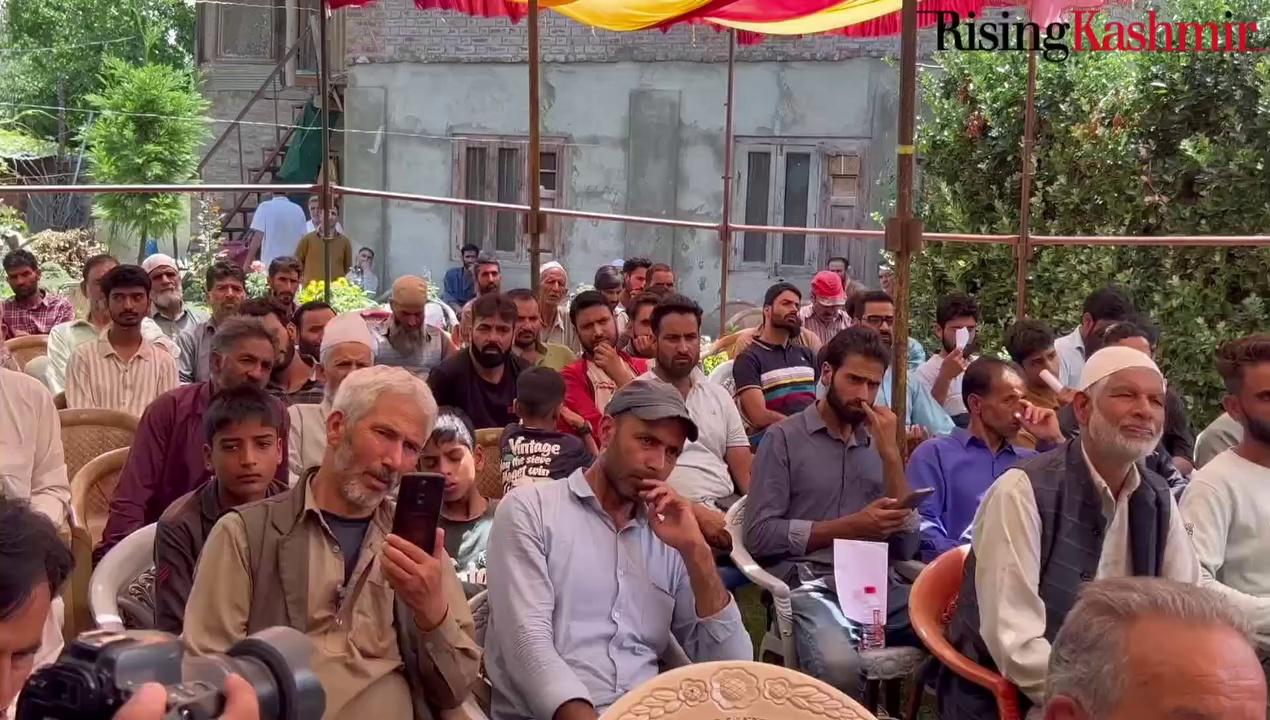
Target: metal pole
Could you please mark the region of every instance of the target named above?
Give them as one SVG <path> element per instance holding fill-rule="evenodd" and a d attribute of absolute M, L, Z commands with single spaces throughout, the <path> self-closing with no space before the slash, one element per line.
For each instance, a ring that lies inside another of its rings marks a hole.
<path fill-rule="evenodd" d="M 721 266 L 719 338 L 726 336 L 729 268 L 732 239 L 731 219 L 734 173 L 734 115 L 735 53 L 735 30 L 728 29 L 728 60 L 726 85 L 724 142 L 725 146 L 724 161 L 722 216 L 719 229 L 720 240 Z"/>
<path fill-rule="evenodd" d="M 902 453 L 907 453 L 907 403 L 909 316 L 910 267 L 913 253 L 920 243 L 921 226 L 913 219 L 913 191 L 915 168 L 914 136 L 916 103 L 917 0 L 903 0 L 900 63 L 900 99 L 897 144 L 897 194 L 896 215 L 888 225 L 888 246 L 897 256 L 895 292 L 896 315 L 893 329 L 892 370 L 893 379 L 891 407 L 899 420 L 897 424 L 897 441 Z"/>
<path fill-rule="evenodd" d="M 330 304 L 331 296 L 331 246 L 333 225 L 330 221 L 332 200 L 331 193 L 331 180 L 328 163 L 330 152 L 330 120 L 329 115 L 330 93 L 330 66 L 329 62 L 327 0 L 320 0 L 319 5 L 320 60 L 319 65 L 321 93 L 321 160 L 319 173 L 321 178 L 321 232 L 323 243 L 323 267 L 324 301 Z"/>
<path fill-rule="evenodd" d="M 529 235 L 530 273 L 531 290 L 536 294 L 539 290 L 541 257 L 541 234 L 542 228 L 540 174 L 540 93 L 538 0 L 529 0 L 528 23 L 529 116 L 528 168 L 529 194 L 529 213 L 526 221 Z"/>
<path fill-rule="evenodd" d="M 1030 232 L 1030 204 L 1032 180 L 1034 169 L 1035 115 L 1035 100 L 1037 67 L 1036 48 L 1028 52 L 1027 84 L 1025 105 L 1024 132 L 1022 150 L 1022 166 L 1019 226 L 1019 239 L 1015 247 L 1016 275 L 1016 319 L 1024 319 L 1027 314 L 1028 265 L 1032 254 Z"/>

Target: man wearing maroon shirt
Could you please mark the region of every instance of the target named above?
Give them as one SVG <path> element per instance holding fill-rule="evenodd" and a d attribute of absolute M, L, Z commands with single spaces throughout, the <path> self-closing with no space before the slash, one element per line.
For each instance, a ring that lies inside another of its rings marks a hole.
<path fill-rule="evenodd" d="M 647 371 L 647 362 L 616 349 L 617 327 L 613 312 L 600 292 L 592 290 L 579 293 L 570 304 L 570 317 L 583 351 L 583 356 L 560 371 L 565 383 L 565 406 L 590 424 L 593 433 L 598 437 L 604 409 L 614 393 L 636 377 Z M 563 432 L 575 432 L 562 415 L 558 427 Z"/>
<path fill-rule="evenodd" d="M 269 379 L 276 355 L 271 335 L 258 318 L 234 317 L 221 324 L 211 341 L 211 380 L 179 387 L 162 395 L 150 404 L 141 418 L 135 438 L 110 506 L 109 518 L 100 543 L 94 551 L 94 561 L 98 560 L 113 546 L 132 532 L 157 520 L 173 501 L 203 484 L 211 476 L 204 457 L 203 417 L 216 391 L 251 384 L 263 389 Z M 286 411 L 282 408 L 281 451 L 285 458 L 289 423 Z M 275 476 L 275 485 L 285 490 L 288 480 L 286 463 L 280 463 Z"/>

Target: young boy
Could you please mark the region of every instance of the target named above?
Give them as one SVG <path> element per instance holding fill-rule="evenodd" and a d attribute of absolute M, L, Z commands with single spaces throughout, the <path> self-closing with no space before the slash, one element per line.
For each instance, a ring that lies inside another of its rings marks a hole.
<path fill-rule="evenodd" d="M 457 570 L 469 598 L 485 588 L 486 547 L 497 503 L 482 496 L 476 484 L 477 474 L 486 462 L 483 453 L 475 443 L 475 432 L 471 422 L 461 410 L 449 406 L 440 408 L 434 429 L 420 456 L 420 468 L 427 472 L 439 473 L 445 477 L 445 487 L 439 527 L 445 531 L 444 545 L 447 553 L 456 562 Z"/>
<path fill-rule="evenodd" d="M 520 421 L 506 426 L 500 440 L 501 468 L 505 491 L 534 482 L 568 477 L 575 469 L 588 467 L 599 451 L 589 425 L 578 415 L 562 407 L 565 393 L 564 381 L 558 372 L 542 367 L 534 367 L 523 371 L 518 378 L 516 399 L 513 408 Z M 554 430 L 561 415 L 583 439 Z"/>
<path fill-rule="evenodd" d="M 155 628 L 178 634 L 182 631 L 184 611 L 198 560 L 206 538 L 219 518 L 234 507 L 260 500 L 287 486 L 274 483 L 277 468 L 283 459 L 281 436 L 284 411 L 265 391 L 254 386 L 244 386 L 223 391 L 214 396 L 203 419 L 206 442 L 204 453 L 212 477 L 201 487 L 175 500 L 157 522 L 154 553 L 155 567 Z"/>

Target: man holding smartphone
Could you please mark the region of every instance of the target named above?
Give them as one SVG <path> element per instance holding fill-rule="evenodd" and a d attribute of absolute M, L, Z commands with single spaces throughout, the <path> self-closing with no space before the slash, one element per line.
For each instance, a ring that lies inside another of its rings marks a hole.
<path fill-rule="evenodd" d="M 218 521 L 207 540 L 186 609 L 184 639 L 193 653 L 223 652 L 249 634 L 273 625 L 287 625 L 304 631 L 314 642 L 312 665 L 326 692 L 325 720 L 408 720 L 462 704 L 477 676 L 480 652 L 474 641 L 473 622 L 454 565 L 444 551 L 443 532 L 437 530 L 433 554 L 391 533 L 395 504 L 387 500 L 404 473 L 413 472 L 437 416 L 437 406 L 425 383 L 401 368 L 378 366 L 352 372 L 339 387 L 327 420 L 327 449 L 320 466 L 309 469 L 293 488 L 261 502 L 233 510 Z"/>
<path fill-rule="evenodd" d="M 875 402 L 889 363 L 889 349 L 876 329 L 855 325 L 837 334 L 821 352 L 820 382 L 828 388 L 825 397 L 767 430 L 755 459 L 745 520 L 745 546 L 758 561 L 792 588 L 791 600 L 799 669 L 859 698 L 864 685 L 858 647 L 861 627 L 842 614 L 833 580 L 833 546 L 835 538 L 889 542 L 892 560 L 912 559 L 918 548 L 915 513 L 904 504 L 910 494 L 896 437 L 896 415 Z M 918 645 L 918 640 L 909 623 L 907 609 L 908 587 L 893 579 L 887 592 L 886 645 Z"/>

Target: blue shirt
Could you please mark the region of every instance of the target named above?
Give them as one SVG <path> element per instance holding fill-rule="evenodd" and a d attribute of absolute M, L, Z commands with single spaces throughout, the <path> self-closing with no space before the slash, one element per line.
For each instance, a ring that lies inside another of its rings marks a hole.
<path fill-rule="evenodd" d="M 952 419 L 940 404 L 935 401 L 928 388 L 910 375 L 907 385 L 907 397 L 905 425 L 921 425 L 933 435 L 948 435 L 956 427 Z M 884 375 L 875 403 L 891 408 L 892 373 L 889 367 Z"/>
<path fill-rule="evenodd" d="M 442 301 L 456 309 L 460 308 L 468 302 L 475 298 L 476 292 L 474 276 L 462 266 L 449 269 L 444 275 Z"/>
<path fill-rule="evenodd" d="M 906 474 L 911 489 L 932 488 L 936 491 L 920 506 L 921 560 L 928 562 L 944 552 L 961 544 L 963 534 L 971 526 L 983 496 L 996 478 L 1023 458 L 1033 455 L 1034 451 L 1016 447 L 1008 442 L 994 455 L 984 442 L 966 430 L 957 428 L 948 436 L 933 438 L 919 445 L 910 458 Z"/>

